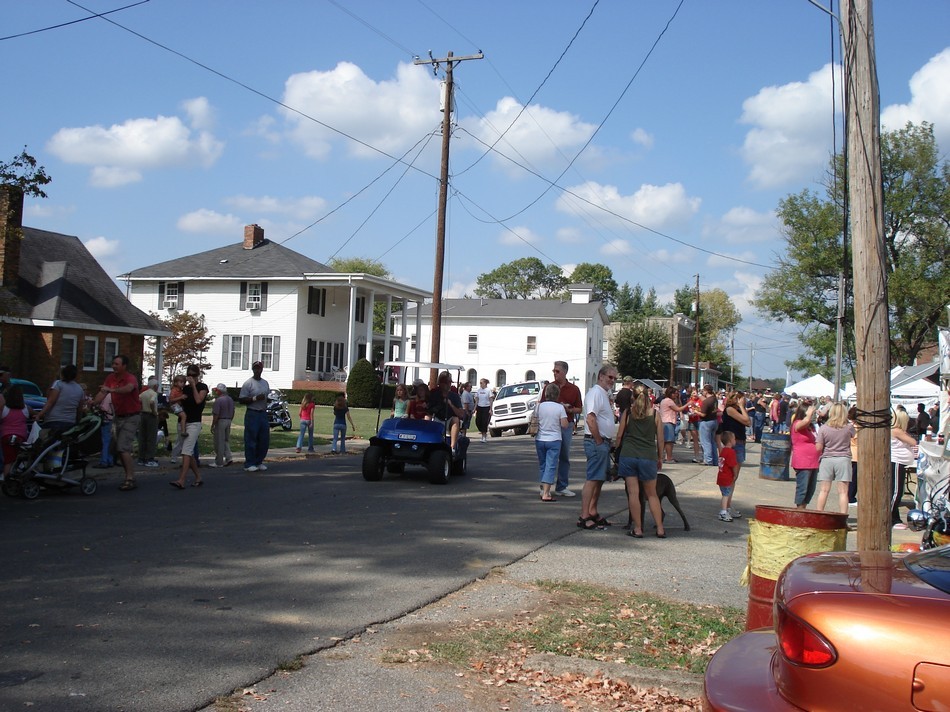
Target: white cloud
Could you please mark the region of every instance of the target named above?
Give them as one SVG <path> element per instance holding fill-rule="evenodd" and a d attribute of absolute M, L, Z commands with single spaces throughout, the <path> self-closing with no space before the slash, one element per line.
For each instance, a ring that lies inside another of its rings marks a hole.
<path fill-rule="evenodd" d="M 189 118 L 191 127 L 200 131 L 209 131 L 214 127 L 215 119 L 214 111 L 209 102 L 205 97 L 198 97 L 183 102 L 182 106 Z"/>
<path fill-rule="evenodd" d="M 526 244 L 530 245 L 534 245 L 541 242 L 541 237 L 526 226 L 514 226 L 507 230 L 503 230 L 499 236 L 499 243 L 504 245 L 521 246 Z"/>
<path fill-rule="evenodd" d="M 950 47 L 932 57 L 910 80 L 911 101 L 906 104 L 897 104 L 886 107 L 882 112 L 882 128 L 889 130 L 897 130 L 903 128 L 907 122 L 919 123 L 926 121 L 933 123 L 936 138 L 946 152 L 950 144 Z"/>
<path fill-rule="evenodd" d="M 750 165 L 749 180 L 759 188 L 773 188 L 805 178 L 813 178 L 829 160 L 832 100 L 832 65 L 828 64 L 809 75 L 807 81 L 763 88 L 754 96 L 744 100 L 741 122 L 752 126 L 747 135 L 742 150 L 743 159 Z M 837 81 L 840 87 L 840 67 L 835 66 Z"/>
<path fill-rule="evenodd" d="M 562 265 L 561 266 L 561 272 L 564 277 L 570 278 L 577 266 L 577 263 L 567 263 Z"/>
<path fill-rule="evenodd" d="M 463 120 L 462 124 L 485 144 L 494 145 L 503 131 L 504 136 L 494 149 L 493 158 L 496 164 L 513 175 L 525 174 L 516 164 L 526 164 L 534 168 L 563 164 L 592 136 L 596 126 L 581 121 L 576 115 L 533 104 L 518 117 L 523 107 L 518 101 L 510 97 L 505 97 L 497 102 L 496 107 L 482 118 Z M 498 154 L 507 156 L 512 160 L 507 160 Z"/>
<path fill-rule="evenodd" d="M 460 281 L 453 281 L 448 287 L 444 289 L 443 294 L 444 298 L 463 298 L 466 296 L 473 296 L 477 286 L 476 282 L 465 283 Z"/>
<path fill-rule="evenodd" d="M 652 148 L 654 144 L 654 136 L 641 128 L 637 128 L 631 133 L 630 137 L 633 142 L 648 149 Z"/>
<path fill-rule="evenodd" d="M 439 84 L 428 72 L 411 64 L 399 64 L 394 79 L 377 82 L 367 77 L 359 67 L 349 62 L 341 62 L 332 70 L 301 73 L 290 76 L 286 81 L 283 102 L 308 116 L 285 109 L 279 110 L 290 126 L 289 135 L 310 158 L 323 159 L 329 155 L 333 143 L 342 143 L 351 155 L 363 157 L 378 157 L 379 153 L 316 122 L 335 127 L 345 127 L 346 134 L 388 153 L 400 153 L 438 127 L 441 121 L 439 106 Z"/>
<path fill-rule="evenodd" d="M 600 247 L 600 254 L 607 256 L 618 256 L 627 255 L 633 252 L 633 248 L 626 240 L 620 239 L 615 239 Z"/>
<path fill-rule="evenodd" d="M 780 226 L 774 211 L 758 212 L 750 208 L 739 206 L 731 209 L 718 220 L 710 221 L 704 228 L 704 237 L 715 239 L 721 238 L 728 244 L 773 243 L 779 234 Z"/>
<path fill-rule="evenodd" d="M 657 264 L 683 264 L 691 262 L 694 258 L 694 253 L 685 250 L 673 251 L 661 248 L 650 252 L 647 257 L 646 264 L 650 265 Z"/>
<path fill-rule="evenodd" d="M 570 227 L 563 227 L 558 229 L 557 229 L 555 234 L 558 241 L 564 243 L 573 244 L 580 243 L 583 239 L 583 235 L 580 230 Z"/>
<path fill-rule="evenodd" d="M 268 196 L 256 197 L 240 195 L 224 199 L 226 204 L 241 211 L 245 214 L 257 215 L 263 213 L 278 214 L 301 220 L 312 220 L 326 209 L 327 203 L 325 199 L 315 196 L 305 196 L 297 198 L 280 198 Z"/>
<path fill-rule="evenodd" d="M 243 234 L 244 221 L 239 217 L 229 214 L 223 214 L 207 209 L 200 209 L 181 216 L 175 225 L 184 232 L 211 234 Z"/>
<path fill-rule="evenodd" d="M 116 240 L 110 240 L 102 236 L 89 239 L 83 243 L 86 248 L 92 256 L 101 262 L 105 258 L 112 257 L 118 253 L 120 245 L 120 241 Z"/>
<path fill-rule="evenodd" d="M 60 129 L 49 141 L 47 147 L 49 151 L 65 162 L 93 166 L 92 181 L 98 187 L 113 187 L 142 179 L 142 170 L 169 167 L 198 165 L 209 167 L 220 157 L 224 145 L 208 132 L 193 132 L 177 117 L 160 116 L 155 119 L 146 118 L 134 119 L 107 128 L 101 125 Z"/>
<path fill-rule="evenodd" d="M 736 270 L 734 274 L 735 281 L 727 292 L 730 296 L 736 308 L 745 319 L 757 316 L 757 312 L 751 303 L 764 281 L 764 276 L 760 274 Z"/>
<path fill-rule="evenodd" d="M 625 196 L 621 194 L 617 187 L 589 181 L 581 185 L 569 188 L 570 193 L 562 193 L 556 203 L 557 209 L 564 213 L 581 216 L 590 214 L 596 210 L 595 206 L 600 206 L 610 213 L 598 212 L 598 222 L 617 222 L 618 218 L 627 218 L 622 223 L 630 227 L 629 221 L 655 229 L 663 229 L 686 225 L 702 204 L 700 198 L 689 198 L 682 183 L 672 183 L 661 186 L 644 184 L 634 194 Z M 575 195 L 587 202 L 578 201 Z"/>
<path fill-rule="evenodd" d="M 104 188 L 113 188 L 142 181 L 142 175 L 140 171 L 126 168 L 103 166 L 94 166 L 90 173 L 90 184 L 95 187 Z"/>

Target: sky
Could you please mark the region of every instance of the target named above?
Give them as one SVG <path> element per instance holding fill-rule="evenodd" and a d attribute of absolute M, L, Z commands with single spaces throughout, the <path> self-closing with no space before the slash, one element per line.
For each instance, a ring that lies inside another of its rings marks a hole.
<path fill-rule="evenodd" d="M 750 303 L 785 245 L 774 213 L 782 197 L 808 189 L 821 192 L 830 154 L 844 142 L 833 96 L 840 93 L 840 45 L 824 0 L 566 0 L 442 3 L 425 0 L 79 0 L 3 1 L 0 46 L 5 98 L 0 124 L 0 161 L 9 161 L 25 147 L 52 176 L 47 199 L 26 198 L 24 225 L 78 236 L 111 276 L 241 241 L 245 224 L 258 223 L 269 238 L 320 262 L 353 256 L 378 260 L 401 282 L 432 289 L 441 144 L 440 82 L 445 70 L 413 59 L 477 56 L 454 64 L 455 111 L 450 153 L 444 297 L 472 295 L 479 275 L 517 258 L 536 257 L 569 273 L 581 261 L 610 265 L 617 282 L 655 289 L 661 304 L 686 284 L 726 290 L 744 318 L 735 335 L 735 360 L 756 378 L 786 378 L 785 361 L 798 355 L 795 327 L 764 321 Z M 883 128 L 931 121 L 944 157 L 950 144 L 950 3 L 945 0 L 876 0 L 874 22 Z"/>

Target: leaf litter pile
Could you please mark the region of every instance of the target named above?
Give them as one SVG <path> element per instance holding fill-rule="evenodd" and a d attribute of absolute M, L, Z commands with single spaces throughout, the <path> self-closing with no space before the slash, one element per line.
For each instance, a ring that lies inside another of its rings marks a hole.
<path fill-rule="evenodd" d="M 389 653 L 389 662 L 423 663 L 431 660 L 461 666 L 479 686 L 515 696 L 529 695 L 533 705 L 555 705 L 574 710 L 654 710 L 664 712 L 701 709 L 700 699 L 681 696 L 660 685 L 635 685 L 618 670 L 640 669 L 639 679 L 650 680 L 649 669 L 679 672 L 690 678 L 703 672 L 710 657 L 722 644 L 743 631 L 744 613 L 736 609 L 684 604 L 649 595 L 624 593 L 588 585 L 539 582 L 537 586 L 545 595 L 545 605 L 539 610 L 523 611 L 503 619 L 475 620 L 429 639 L 412 649 Z M 563 659 L 594 661 L 577 667 L 539 663 L 536 655 L 551 653 Z M 509 709 L 502 694 L 498 709 Z"/>

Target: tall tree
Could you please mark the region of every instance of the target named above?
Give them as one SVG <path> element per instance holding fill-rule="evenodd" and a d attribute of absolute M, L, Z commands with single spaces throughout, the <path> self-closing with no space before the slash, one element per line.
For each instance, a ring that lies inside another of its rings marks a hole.
<path fill-rule="evenodd" d="M 21 189 L 25 195 L 44 198 L 48 197 L 42 187 L 49 184 L 52 180 L 46 173 L 44 166 L 39 166 L 36 159 L 27 152 L 25 145 L 23 151 L 9 162 L 0 163 L 0 184 L 13 185 Z"/>
<path fill-rule="evenodd" d="M 930 123 L 908 124 L 902 129 L 882 134 L 881 154 L 884 195 L 884 233 L 889 310 L 891 359 L 894 364 L 912 362 L 922 347 L 935 340 L 934 328 L 943 318 L 945 306 L 950 302 L 950 273 L 946 261 L 950 250 L 950 163 L 941 160 Z M 850 275 L 851 257 L 840 247 L 845 181 L 832 181 L 832 175 L 844 176 L 844 158 L 840 155 L 833 157 L 832 171 L 826 181 L 824 198 L 807 191 L 784 198 L 778 208 L 786 243 L 786 252 L 778 257 L 778 268 L 769 274 L 756 296 L 755 305 L 766 318 L 800 324 L 807 358 L 817 365 L 829 364 L 834 355 L 834 336 L 838 293 L 838 272 L 843 264 L 849 285 L 855 276 Z M 852 362 L 853 308 L 848 299 L 845 323 L 846 361 Z"/>
<path fill-rule="evenodd" d="M 212 366 L 208 361 L 208 353 L 212 345 L 214 337 L 208 335 L 203 316 L 189 311 L 180 311 L 165 318 L 153 312 L 152 316 L 162 323 L 173 335 L 163 341 L 164 377 L 170 381 L 172 376 L 183 371 L 188 364 L 198 364 L 202 370 L 206 370 Z M 154 339 L 150 339 L 151 348 L 146 355 L 146 360 L 151 366 L 155 365 Z"/>
<path fill-rule="evenodd" d="M 479 297 L 514 299 L 548 299 L 553 298 L 563 290 L 568 282 L 557 265 L 544 265 L 539 258 L 529 257 L 518 259 L 500 266 L 490 272 L 481 274 L 477 278 L 475 293 Z"/>
<path fill-rule="evenodd" d="M 695 287 L 687 284 L 681 288 L 675 289 L 673 300 L 666 309 L 671 316 L 677 313 L 692 317 L 695 308 L 696 292 Z"/>
<path fill-rule="evenodd" d="M 620 373 L 637 377 L 663 380 L 669 378 L 671 353 L 670 336 L 666 329 L 650 322 L 638 322 L 634 323 L 625 323 L 615 334 L 612 340 L 611 349 L 615 363 Z"/>
<path fill-rule="evenodd" d="M 603 303 L 606 310 L 611 311 L 618 300 L 618 286 L 613 276 L 612 270 L 608 266 L 598 263 L 589 263 L 585 262 L 577 265 L 571 274 L 570 281 L 574 283 L 588 283 L 594 285 L 592 299 Z"/>
<path fill-rule="evenodd" d="M 610 316 L 612 321 L 622 321 L 627 320 L 632 312 L 634 303 L 633 292 L 628 282 L 624 282 L 619 289 L 614 309 Z"/>

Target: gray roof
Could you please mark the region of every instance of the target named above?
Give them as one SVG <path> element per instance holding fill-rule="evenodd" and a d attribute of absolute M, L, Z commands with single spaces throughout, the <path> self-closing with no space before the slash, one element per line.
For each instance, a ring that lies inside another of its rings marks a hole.
<path fill-rule="evenodd" d="M 258 246 L 250 250 L 245 249 L 241 242 L 133 270 L 119 278 L 152 280 L 179 279 L 286 279 L 303 279 L 305 274 L 324 273 L 336 273 L 330 267 L 265 238 Z"/>
<path fill-rule="evenodd" d="M 77 237 L 26 227 L 22 229 L 18 284 L 12 293 L 5 290 L 3 301 L 8 316 L 26 319 L 75 323 L 106 330 L 110 327 L 136 330 L 145 333 L 168 334 L 167 329 L 158 321 L 130 303 L 119 288 Z"/>
<path fill-rule="evenodd" d="M 594 318 L 599 312 L 606 324 L 607 320 L 601 302 L 575 303 L 553 299 L 539 300 L 473 298 L 469 299 L 442 299 L 442 318 L 488 318 L 579 319 Z M 431 317 L 431 303 L 421 306 L 421 316 Z M 408 311 L 414 314 L 414 308 Z"/>

